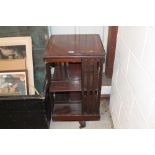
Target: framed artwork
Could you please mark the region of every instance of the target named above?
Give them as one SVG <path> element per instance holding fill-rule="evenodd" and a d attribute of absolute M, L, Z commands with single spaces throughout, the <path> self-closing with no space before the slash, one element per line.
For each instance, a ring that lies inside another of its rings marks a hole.
<path fill-rule="evenodd" d="M 15 45 L 11 46 L 0 46 L 0 60 L 13 59 L 25 59 L 26 57 L 26 46 L 24 45 Z"/>
<path fill-rule="evenodd" d="M 12 72 L 12 71 L 10 72 L 0 72 L 0 96 L 17 95 L 27 95 L 28 93 L 28 89 L 27 76 L 25 71 Z"/>
<path fill-rule="evenodd" d="M 31 37 L 27 36 L 28 37 L 12 37 L 0 38 L 0 72 L 24 70 L 27 70 L 27 80 L 29 85 L 28 88 L 28 93 L 29 95 L 33 95 L 35 94 L 34 83 L 33 63 L 32 54 L 32 42 Z"/>

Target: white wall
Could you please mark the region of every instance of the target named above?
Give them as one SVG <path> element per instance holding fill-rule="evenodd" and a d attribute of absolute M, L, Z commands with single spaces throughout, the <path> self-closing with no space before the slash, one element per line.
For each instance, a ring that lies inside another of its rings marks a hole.
<path fill-rule="evenodd" d="M 119 27 L 117 41 L 115 62 L 114 63 L 114 70 L 112 82 L 112 92 L 110 102 L 110 108 L 115 128 L 155 128 L 155 27 Z"/>
<path fill-rule="evenodd" d="M 51 26 L 51 34 L 55 35 L 64 34 L 75 34 L 76 32 L 76 27 L 74 26 Z"/>

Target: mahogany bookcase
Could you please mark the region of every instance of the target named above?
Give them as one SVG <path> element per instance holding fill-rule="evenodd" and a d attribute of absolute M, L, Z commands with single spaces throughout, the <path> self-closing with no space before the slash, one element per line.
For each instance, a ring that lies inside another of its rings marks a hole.
<path fill-rule="evenodd" d="M 101 89 L 103 64 L 105 56 L 104 49 L 99 35 L 93 34 L 88 34 L 86 35 L 82 34 L 79 35 L 52 35 L 49 40 L 47 47 L 44 54 L 44 59 L 46 66 L 46 75 L 48 91 L 50 95 L 50 101 L 52 105 L 51 112 L 53 121 L 79 121 L 81 126 L 79 127 L 85 127 L 85 121 L 94 120 L 100 120 L 100 101 Z"/>

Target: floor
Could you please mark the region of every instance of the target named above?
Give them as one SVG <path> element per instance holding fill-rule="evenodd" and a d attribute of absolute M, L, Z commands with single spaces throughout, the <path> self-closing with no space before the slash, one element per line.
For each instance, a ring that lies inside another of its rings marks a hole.
<path fill-rule="evenodd" d="M 82 129 L 109 129 L 113 128 L 113 125 L 111 117 L 109 110 L 109 100 L 105 99 L 102 99 L 101 102 L 100 111 L 101 115 L 101 119 L 98 121 L 87 121 L 86 123 L 86 127 Z M 66 122 L 51 122 L 50 128 L 53 129 L 79 129 L 79 124 L 78 122 L 70 121 L 72 122 L 68 121 L 64 121 Z"/>

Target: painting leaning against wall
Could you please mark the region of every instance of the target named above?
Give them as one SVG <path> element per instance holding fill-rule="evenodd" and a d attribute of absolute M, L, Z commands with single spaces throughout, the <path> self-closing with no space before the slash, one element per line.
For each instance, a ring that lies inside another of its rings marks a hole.
<path fill-rule="evenodd" d="M 27 95 L 27 83 L 26 72 L 3 72 L 1 73 L 0 74 L 0 96 L 11 95 Z"/>

